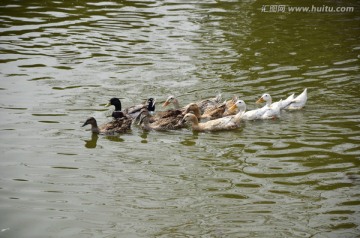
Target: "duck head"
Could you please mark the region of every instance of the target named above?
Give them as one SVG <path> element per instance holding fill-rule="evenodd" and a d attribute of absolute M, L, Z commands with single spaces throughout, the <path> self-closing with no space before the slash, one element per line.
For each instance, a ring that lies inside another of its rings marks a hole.
<path fill-rule="evenodd" d="M 228 109 L 232 111 L 234 110 L 238 110 L 238 112 L 245 112 L 246 110 L 246 103 L 242 100 L 238 100 L 234 103 L 235 104 Z"/>
<path fill-rule="evenodd" d="M 185 114 L 185 115 L 181 121 L 181 124 L 185 123 L 198 124 L 198 120 L 196 116 L 195 115 L 191 113 L 189 113 Z"/>
<path fill-rule="evenodd" d="M 190 112 L 194 112 L 193 113 L 199 120 L 201 117 L 201 115 L 199 107 L 196 103 L 190 103 L 190 104 L 186 106 L 186 108 L 184 112 L 186 114 Z"/>
<path fill-rule="evenodd" d="M 165 107 L 169 105 L 171 103 L 173 103 L 177 109 L 179 107 L 178 100 L 172 95 L 170 95 L 163 104 L 162 106 Z"/>
<path fill-rule="evenodd" d="M 147 101 L 148 105 L 147 106 L 148 111 L 150 112 L 154 112 L 155 110 L 155 105 L 156 99 L 152 98 L 149 98 Z"/>
<path fill-rule="evenodd" d="M 256 102 L 256 104 L 260 104 L 261 103 L 266 102 L 267 105 L 270 105 L 272 101 L 272 100 L 271 96 L 267 93 L 263 94 Z"/>
<path fill-rule="evenodd" d="M 90 124 L 90 125 L 95 126 L 97 126 L 97 123 L 95 118 L 93 117 L 91 117 L 87 119 L 82 126 L 83 127 Z"/>
<path fill-rule="evenodd" d="M 91 118 L 88 118 L 82 126 L 83 127 L 90 124 L 91 126 L 91 131 L 94 133 L 100 133 L 100 129 L 98 128 L 96 119 L 93 117 L 89 117 Z"/>
<path fill-rule="evenodd" d="M 108 107 L 112 105 L 115 106 L 115 111 L 121 111 L 121 102 L 119 98 L 111 98 L 107 104 L 104 106 Z"/>

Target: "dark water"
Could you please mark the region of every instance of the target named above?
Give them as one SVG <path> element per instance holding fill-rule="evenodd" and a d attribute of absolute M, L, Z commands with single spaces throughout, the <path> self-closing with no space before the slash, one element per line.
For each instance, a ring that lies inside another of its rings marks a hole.
<path fill-rule="evenodd" d="M 355 7 L 353 13 L 273 13 L 260 11 L 265 1 L 172 1 L 2 1 L 0 9 L 0 140 L 0 237 L 317 237 L 357 237 L 360 233 L 360 176 L 359 172 L 360 136 L 359 83 L 360 33 L 359 1 L 303 1 L 300 6 L 322 5 Z M 263 92 L 269 92 L 276 101 L 292 93 L 298 94 L 307 86 L 309 94 L 307 106 L 303 111 L 282 113 L 281 121 L 247 122 L 236 131 L 211 133 L 194 133 L 188 130 L 165 132 L 144 132 L 136 126 L 130 133 L 115 137 L 97 136 L 80 127 L 87 117 L 95 116 L 100 123 L 108 121 L 109 110 L 103 107 L 112 96 L 120 97 L 125 106 L 136 104 L 151 96 L 161 102 L 170 94 L 176 95 L 182 104 L 213 96 L 220 90 L 226 99 L 235 94 L 247 102 L 249 108 L 255 108 L 255 101 Z M 295 5 L 294 1 L 277 1 L 271 4 L 286 4 Z"/>

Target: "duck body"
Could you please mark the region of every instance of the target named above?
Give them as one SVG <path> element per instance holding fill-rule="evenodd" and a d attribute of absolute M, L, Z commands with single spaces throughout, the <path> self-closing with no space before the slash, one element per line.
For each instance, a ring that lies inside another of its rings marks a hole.
<path fill-rule="evenodd" d="M 93 133 L 102 134 L 112 135 L 115 134 L 124 133 L 130 130 L 132 122 L 131 118 L 124 117 L 122 118 L 114 119 L 110 122 L 104 124 L 98 127 L 96 119 L 93 117 L 89 117 L 82 126 L 83 127 L 87 125 L 91 125 L 91 130 Z"/>
<path fill-rule="evenodd" d="M 285 107 L 285 109 L 290 110 L 298 110 L 302 109 L 305 105 L 307 101 L 307 88 L 305 88 L 304 91 L 295 98 Z"/>
<path fill-rule="evenodd" d="M 282 100 L 280 100 L 278 104 L 272 105 L 270 105 L 270 107 L 266 105 L 264 109 L 264 113 L 261 115 L 260 119 L 273 119 L 280 118 L 280 109 L 282 104 Z"/>
<path fill-rule="evenodd" d="M 271 119 L 280 118 L 280 109 L 282 105 L 282 100 L 273 106 L 272 105 L 272 99 L 270 95 L 271 94 L 265 93 L 255 102 L 258 104 L 264 102 L 266 102 L 266 105 L 259 109 L 255 109 L 260 111 L 258 111 L 253 114 L 256 114 L 258 117 L 260 114 L 260 118 L 255 118 L 258 119 Z"/>
<path fill-rule="evenodd" d="M 219 104 L 221 100 L 221 94 L 218 94 L 216 97 L 199 101 L 199 102 L 194 103 L 199 107 L 201 115 L 202 114 L 207 110 L 210 110 L 216 108 Z M 182 108 L 181 108 L 178 100 L 175 96 L 171 95 L 166 99 L 166 100 L 163 105 L 163 107 L 165 107 L 172 103 L 173 104 L 175 109 L 184 109 L 190 105 L 190 104 Z"/>
<path fill-rule="evenodd" d="M 207 108 L 201 116 L 201 118 L 203 118 L 211 120 L 217 119 L 223 117 L 226 110 L 226 103 L 225 103 L 212 107 Z"/>
<path fill-rule="evenodd" d="M 151 116 L 149 112 L 145 109 L 143 109 L 138 116 L 140 119 L 138 124 L 145 130 L 157 130 L 159 131 L 174 130 L 183 128 L 184 126 L 180 123 L 183 117 L 183 112 L 179 110 L 172 110 L 163 115 L 159 116 L 160 115 Z"/>
<path fill-rule="evenodd" d="M 153 114 L 155 110 L 155 101 L 153 98 L 149 98 L 146 102 L 146 103 L 141 104 L 133 106 L 130 107 L 125 109 L 124 112 L 128 114 L 131 118 L 135 119 L 140 113 L 141 110 L 145 108 L 147 109 L 150 114 Z"/>
<path fill-rule="evenodd" d="M 208 110 L 213 110 L 217 108 L 221 102 L 222 96 L 219 92 L 214 98 L 206 99 L 200 101 L 196 103 L 198 106 L 200 110 L 201 114 L 205 114 L 203 113 L 210 111 Z"/>
<path fill-rule="evenodd" d="M 202 123 L 200 123 L 195 115 L 191 113 L 187 113 L 183 118 L 183 122 L 189 123 L 190 124 L 193 131 L 215 131 L 228 130 L 235 129 L 239 127 L 239 125 L 234 119 L 233 121 L 233 117 L 225 117 L 212 120 Z"/>
<path fill-rule="evenodd" d="M 285 99 L 286 100 L 280 100 L 282 101 L 275 102 L 271 104 L 271 107 L 277 107 L 279 103 L 280 110 L 282 110 L 289 106 L 290 104 L 294 99 L 294 94 L 292 94 Z"/>

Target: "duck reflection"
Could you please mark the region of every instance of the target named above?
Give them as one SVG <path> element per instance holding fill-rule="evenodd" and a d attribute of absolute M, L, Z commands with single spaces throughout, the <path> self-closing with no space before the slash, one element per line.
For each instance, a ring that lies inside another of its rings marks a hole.
<path fill-rule="evenodd" d="M 148 143 L 147 137 L 149 132 L 144 130 L 141 134 L 140 137 L 142 138 L 141 143 Z"/>
<path fill-rule="evenodd" d="M 124 139 L 123 139 L 117 135 L 112 135 L 110 136 L 106 136 L 105 138 L 111 141 L 116 142 L 124 142 Z"/>
<path fill-rule="evenodd" d="M 198 138 L 199 132 L 195 131 L 194 130 L 191 136 L 187 136 L 184 140 L 179 143 L 186 146 L 192 146 L 196 145 L 196 141 Z"/>
<path fill-rule="evenodd" d="M 84 140 L 85 142 L 85 147 L 90 149 L 92 148 L 96 148 L 97 144 L 97 141 L 99 137 L 97 133 L 92 133 L 91 139 L 89 140 Z"/>

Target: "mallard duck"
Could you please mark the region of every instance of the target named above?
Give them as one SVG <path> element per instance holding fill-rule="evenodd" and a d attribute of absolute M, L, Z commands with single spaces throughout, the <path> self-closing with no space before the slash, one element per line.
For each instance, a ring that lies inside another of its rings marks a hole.
<path fill-rule="evenodd" d="M 203 114 L 206 109 L 216 107 L 220 103 L 221 99 L 221 94 L 218 94 L 215 98 L 207 99 L 197 102 L 196 103 L 198 106 L 200 110 L 200 113 Z M 173 104 L 175 109 L 181 109 L 179 102 L 175 96 L 171 95 L 170 95 L 163 104 L 163 107 L 165 107 L 172 103 Z M 184 109 L 186 107 L 185 105 Z"/>
<path fill-rule="evenodd" d="M 133 106 L 126 108 L 123 110 L 122 111 L 121 103 L 120 99 L 116 98 L 111 98 L 106 106 L 107 107 L 112 105 L 115 106 L 115 110 L 112 114 L 112 117 L 116 118 L 120 118 L 125 117 L 125 114 L 129 115 L 132 118 L 136 118 L 138 115 L 141 109 L 146 108 L 147 108 L 150 113 L 153 113 L 155 110 L 155 104 L 156 100 L 153 98 L 149 98 L 146 103 Z"/>
<path fill-rule="evenodd" d="M 264 113 L 262 114 L 260 119 L 272 119 L 279 118 L 280 116 L 280 109 L 282 104 L 282 100 L 278 101 L 280 102 L 278 103 L 273 106 L 271 105 L 272 103 L 272 99 L 270 95 L 271 94 L 265 93 L 255 102 L 258 104 L 264 102 L 267 104 L 258 110 L 262 110 L 260 112 L 263 110 Z"/>
<path fill-rule="evenodd" d="M 187 113 L 182 120 L 184 123 L 188 123 L 190 124 L 193 131 L 213 131 L 228 130 L 235 129 L 239 127 L 239 123 L 237 121 L 236 122 L 232 116 L 220 118 L 202 123 L 200 123 L 195 115 L 191 113 Z"/>
<path fill-rule="evenodd" d="M 285 108 L 285 109 L 290 110 L 297 110 L 302 109 L 305 105 L 307 101 L 307 88 L 305 88 L 303 92 L 291 101 Z"/>
<path fill-rule="evenodd" d="M 91 126 L 91 130 L 93 133 L 102 134 L 115 134 L 122 133 L 126 132 L 131 129 L 132 119 L 127 117 L 120 118 L 112 120 L 112 121 L 102 125 L 98 127 L 96 119 L 93 117 L 89 117 L 82 126 L 83 127 L 90 124 Z"/>

